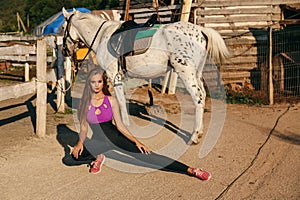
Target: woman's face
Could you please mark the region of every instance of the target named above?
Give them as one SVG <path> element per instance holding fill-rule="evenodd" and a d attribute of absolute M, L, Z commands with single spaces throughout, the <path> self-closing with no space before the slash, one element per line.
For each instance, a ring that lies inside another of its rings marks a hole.
<path fill-rule="evenodd" d="M 94 74 L 96 75 L 92 75 L 90 78 L 90 84 L 93 91 L 93 92 L 98 93 L 102 91 L 103 87 L 103 79 L 102 74 Z"/>

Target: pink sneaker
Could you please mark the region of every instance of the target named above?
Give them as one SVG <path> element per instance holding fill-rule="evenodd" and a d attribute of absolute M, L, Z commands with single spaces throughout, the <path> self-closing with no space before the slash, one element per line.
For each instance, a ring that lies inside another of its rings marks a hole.
<path fill-rule="evenodd" d="M 192 175 L 202 180 L 209 180 L 211 178 L 211 174 L 208 172 L 198 168 L 193 168 L 192 171 Z"/>
<path fill-rule="evenodd" d="M 96 160 L 91 163 L 90 173 L 96 174 L 100 172 L 101 172 L 101 168 L 105 160 L 105 155 L 101 154 L 101 156 L 100 160 Z"/>

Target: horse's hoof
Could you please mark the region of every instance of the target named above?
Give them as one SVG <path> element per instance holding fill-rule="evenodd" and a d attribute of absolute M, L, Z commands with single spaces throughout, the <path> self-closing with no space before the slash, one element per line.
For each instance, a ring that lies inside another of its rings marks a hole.
<path fill-rule="evenodd" d="M 187 143 L 189 145 L 198 144 L 198 142 L 197 141 L 193 141 L 191 138 Z"/>
<path fill-rule="evenodd" d="M 200 142 L 200 138 L 199 138 L 197 133 L 194 133 L 191 137 L 187 144 L 190 145 L 194 144 L 198 144 Z"/>

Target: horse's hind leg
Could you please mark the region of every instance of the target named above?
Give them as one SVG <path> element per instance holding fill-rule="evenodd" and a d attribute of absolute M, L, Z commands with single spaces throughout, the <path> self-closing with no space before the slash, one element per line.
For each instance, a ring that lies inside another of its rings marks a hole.
<path fill-rule="evenodd" d="M 179 76 L 182 80 L 186 88 L 190 94 L 194 103 L 195 107 L 195 122 L 193 132 L 190 141 L 189 140 L 188 144 L 196 143 L 195 144 L 199 143 L 200 139 L 203 134 L 203 118 L 205 103 L 206 94 L 202 79 L 201 78 L 201 74 L 193 67 L 189 67 L 185 66 L 185 69 L 178 70 L 178 74 Z"/>

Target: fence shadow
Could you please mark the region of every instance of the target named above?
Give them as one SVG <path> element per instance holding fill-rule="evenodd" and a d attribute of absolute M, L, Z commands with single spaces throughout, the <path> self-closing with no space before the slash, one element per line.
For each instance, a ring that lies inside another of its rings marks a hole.
<path fill-rule="evenodd" d="M 35 94 L 32 96 L 24 102 L 0 108 L 0 112 L 1 111 L 12 109 L 17 107 L 26 105 L 27 109 L 28 110 L 24 112 L 17 115 L 0 120 L 0 126 L 8 124 L 13 123 L 27 117 L 30 117 L 34 130 L 36 130 L 36 111 L 35 107 L 32 103 L 33 100 L 36 99 L 36 94 Z"/>

